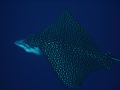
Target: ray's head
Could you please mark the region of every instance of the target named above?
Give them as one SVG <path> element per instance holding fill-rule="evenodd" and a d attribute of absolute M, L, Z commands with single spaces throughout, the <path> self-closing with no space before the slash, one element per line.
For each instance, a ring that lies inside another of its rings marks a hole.
<path fill-rule="evenodd" d="M 32 44 L 27 42 L 26 40 L 18 40 L 14 42 L 14 44 L 23 49 L 27 52 L 30 53 L 37 55 L 42 55 L 42 53 L 39 47 L 35 45 L 35 43 Z"/>

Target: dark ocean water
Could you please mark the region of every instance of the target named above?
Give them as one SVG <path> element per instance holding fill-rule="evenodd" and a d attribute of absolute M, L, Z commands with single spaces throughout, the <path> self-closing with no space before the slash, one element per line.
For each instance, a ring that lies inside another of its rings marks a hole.
<path fill-rule="evenodd" d="M 42 0 L 37 1 L 35 0 L 27 0 L 29 1 L 21 0 L 8 0 L 10 1 L 3 0 L 0 4 L 1 12 L 0 19 L 1 23 L 0 32 L 1 47 L 0 70 L 0 90 L 68 90 L 57 78 L 56 74 L 51 70 L 51 67 L 47 60 L 47 58 L 33 55 L 25 52 L 20 48 L 19 48 L 13 44 L 17 40 L 26 38 L 29 34 L 40 32 L 44 30 L 48 25 L 54 22 L 57 18 L 59 16 L 62 14 L 65 8 L 69 8 L 74 16 L 77 18 L 80 23 L 85 29 L 91 35 L 98 46 L 103 52 L 111 52 L 113 57 L 120 59 L 120 4 L 118 0 L 72 0 L 74 1 L 66 0 L 59 1 L 49 0 L 50 1 Z M 77 90 L 120 90 L 120 64 L 117 64 L 112 66 L 112 70 L 108 72 L 104 70 L 92 73 L 88 76 L 84 82 L 82 87 Z"/>

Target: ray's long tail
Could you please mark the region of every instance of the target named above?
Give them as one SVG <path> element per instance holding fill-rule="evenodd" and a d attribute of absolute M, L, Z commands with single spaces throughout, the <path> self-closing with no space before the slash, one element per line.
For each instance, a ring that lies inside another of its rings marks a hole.
<path fill-rule="evenodd" d="M 112 57 L 113 60 L 118 61 L 120 62 L 120 59 L 114 58 Z"/>

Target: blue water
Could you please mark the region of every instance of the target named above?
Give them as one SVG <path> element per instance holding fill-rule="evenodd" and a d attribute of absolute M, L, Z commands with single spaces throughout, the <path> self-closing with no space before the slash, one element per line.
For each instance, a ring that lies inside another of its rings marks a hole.
<path fill-rule="evenodd" d="M 80 23 L 85 29 L 88 33 L 89 32 L 93 39 L 97 44 L 100 49 L 104 52 L 111 52 L 113 57 L 120 59 L 120 5 L 118 0 L 72 0 L 74 1 L 66 0 L 48 0 L 50 1 L 42 0 L 43 1 L 31 0 L 26 1 L 24 0 L 2 0 L 4 1 L 0 3 L 1 13 L 1 28 L 0 35 L 1 45 L 0 43 L 1 48 L 0 71 L 0 90 L 68 90 L 57 78 L 56 74 L 52 71 L 51 67 L 47 60 L 47 58 L 33 55 L 34 54 L 29 54 L 25 52 L 21 49 L 14 45 L 15 40 L 23 39 L 30 35 L 30 34 L 40 32 L 44 30 L 48 25 L 54 22 L 57 18 L 57 17 L 61 15 L 66 7 L 70 9 L 72 13 Z M 120 90 L 120 64 L 117 64 L 112 66 L 112 70 L 108 72 L 104 70 L 92 73 L 88 76 L 84 82 L 82 87 L 77 90 Z"/>

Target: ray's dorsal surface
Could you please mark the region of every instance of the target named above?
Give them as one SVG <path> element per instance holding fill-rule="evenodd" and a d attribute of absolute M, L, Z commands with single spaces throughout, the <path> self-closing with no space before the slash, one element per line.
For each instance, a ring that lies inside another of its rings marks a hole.
<path fill-rule="evenodd" d="M 84 30 L 73 16 L 68 11 L 64 11 L 66 12 L 61 16 L 59 17 L 58 21 L 54 24 L 50 25 L 45 31 L 35 35 L 31 36 L 23 40 L 22 43 L 20 43 L 17 45 L 25 50 L 25 51 L 34 53 L 39 55 L 39 54 L 41 51 L 43 55 L 47 56 L 50 63 L 56 73 L 57 73 L 58 77 L 64 84 L 66 86 L 69 88 L 76 88 L 81 86 L 83 82 L 91 72 L 94 72 L 103 68 L 109 69 L 112 64 L 113 61 L 112 61 L 111 57 L 108 56 L 104 54 L 98 49 L 89 36 L 87 32 L 84 31 Z"/>

